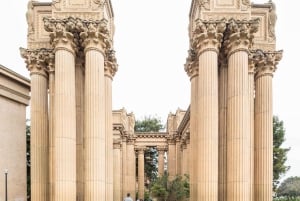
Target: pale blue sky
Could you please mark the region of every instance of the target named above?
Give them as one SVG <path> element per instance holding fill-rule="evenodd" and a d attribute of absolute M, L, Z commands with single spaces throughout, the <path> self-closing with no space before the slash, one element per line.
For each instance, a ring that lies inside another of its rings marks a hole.
<path fill-rule="evenodd" d="M 113 87 L 113 108 L 118 109 L 125 107 L 128 112 L 134 112 L 139 119 L 145 115 L 156 115 L 165 121 L 169 112 L 175 112 L 178 107 L 184 109 L 188 107 L 190 99 L 190 86 L 189 79 L 183 69 L 189 45 L 187 32 L 190 1 L 186 0 L 112 0 L 114 10 L 116 31 L 115 36 L 115 48 L 119 66 L 119 70 L 114 78 Z M 274 76 L 274 114 L 284 121 L 287 139 L 284 146 L 291 147 L 288 157 L 288 165 L 292 166 L 286 176 L 300 176 L 300 134 L 298 134 L 300 118 L 300 77 L 300 72 L 297 47 L 300 47 L 298 25 L 299 9 L 293 0 L 274 0 L 277 6 L 277 14 L 278 18 L 276 30 L 277 38 L 277 50 L 284 49 L 283 57 Z M 19 46 L 26 47 L 26 37 L 27 25 L 25 17 L 27 6 L 27 0 L 11 0 L 3 1 L 0 10 L 1 31 L 0 36 L 0 63 L 24 76 L 29 77 L 24 62 L 19 55 Z M 257 3 L 264 3 L 268 1 L 256 0 Z"/>

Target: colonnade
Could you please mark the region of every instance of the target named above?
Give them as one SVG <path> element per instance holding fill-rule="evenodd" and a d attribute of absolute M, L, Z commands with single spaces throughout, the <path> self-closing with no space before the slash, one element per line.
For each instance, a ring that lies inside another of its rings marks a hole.
<path fill-rule="evenodd" d="M 191 80 L 191 97 L 190 134 L 192 154 L 190 175 L 191 181 L 191 200 L 230 201 L 250 201 L 254 200 L 267 201 L 272 201 L 272 135 L 272 76 L 281 57 L 281 51 L 274 51 L 252 50 L 254 34 L 258 29 L 259 20 L 232 20 L 197 20 L 191 41 L 191 47 L 185 68 Z"/>
<path fill-rule="evenodd" d="M 111 91 L 111 81 L 117 69 L 116 61 L 112 47 L 112 41 L 106 20 L 83 20 L 71 17 L 64 19 L 44 18 L 45 29 L 49 32 L 50 40 L 53 49 L 21 49 L 21 54 L 25 61 L 31 76 L 31 180 L 31 199 L 35 201 L 84 200 L 88 201 L 97 200 L 113 200 L 113 163 L 111 159 L 113 155 Z"/>

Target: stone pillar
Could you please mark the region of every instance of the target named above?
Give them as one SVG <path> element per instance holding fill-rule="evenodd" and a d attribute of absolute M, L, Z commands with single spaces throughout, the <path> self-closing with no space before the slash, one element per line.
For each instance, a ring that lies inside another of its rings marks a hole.
<path fill-rule="evenodd" d="M 187 167 L 188 169 L 187 163 L 187 159 L 189 156 L 187 154 L 187 145 L 188 144 L 184 143 L 181 145 L 182 156 L 182 160 L 181 167 L 182 167 L 181 171 L 182 169 L 181 174 L 182 176 L 186 174 L 187 174 Z"/>
<path fill-rule="evenodd" d="M 55 139 L 54 132 L 54 106 L 55 90 L 54 92 L 55 86 L 55 68 L 54 64 L 55 60 L 53 52 L 50 57 L 49 64 L 49 199 L 50 201 L 54 201 L 54 172 L 55 168 L 54 151 L 55 147 L 54 140 Z"/>
<path fill-rule="evenodd" d="M 197 198 L 191 197 L 191 200 L 205 200 L 218 201 L 218 53 L 223 36 L 223 32 L 225 29 L 225 22 L 221 21 L 206 21 L 198 20 L 196 23 L 196 29 L 194 30 L 194 34 L 192 42 L 192 47 L 196 51 L 199 64 L 198 71 L 198 96 L 196 102 L 198 112 L 198 116 L 191 116 L 198 125 L 197 132 L 191 136 L 191 141 L 194 143 L 193 148 L 196 152 L 193 163 L 197 163 L 196 167 L 194 167 L 197 172 L 196 175 L 196 184 L 192 184 L 196 186 Z"/>
<path fill-rule="evenodd" d="M 254 184 L 255 194 L 254 201 L 272 201 L 273 158 L 273 128 L 272 93 L 272 80 L 273 74 L 276 69 L 276 65 L 280 60 L 282 56 L 282 52 L 266 52 L 262 54 L 262 55 L 258 65 L 257 70 L 255 77 L 255 88 L 256 90 L 255 97 L 255 154 L 254 158 L 255 164 L 255 180 Z"/>
<path fill-rule="evenodd" d="M 85 168 L 84 185 L 84 201 L 96 201 L 106 199 L 108 187 L 107 180 L 107 164 L 108 160 L 107 156 L 108 146 L 107 142 L 108 138 L 106 131 L 107 128 L 106 123 L 106 109 L 104 71 L 104 65 L 105 49 L 106 45 L 100 31 L 100 25 L 93 21 L 86 21 L 84 25 L 87 27 L 87 31 L 81 32 L 80 36 L 83 41 L 85 56 L 85 65 L 84 112 L 84 163 Z M 112 133 L 112 126 L 111 131 Z"/>
<path fill-rule="evenodd" d="M 75 69 L 75 73 L 76 107 L 76 172 L 76 197 L 77 201 L 83 201 L 84 197 L 84 156 L 83 141 L 84 134 L 83 136 L 84 130 L 84 57 L 83 52 L 79 52 L 76 59 Z"/>
<path fill-rule="evenodd" d="M 27 65 L 28 70 L 30 71 L 31 83 L 31 134 L 30 138 L 31 170 L 31 200 L 36 201 L 48 201 L 48 168 L 48 138 L 49 140 L 48 131 L 48 94 L 47 90 L 48 86 L 48 79 L 46 59 L 47 54 L 47 50 L 40 49 L 36 50 L 30 50 L 20 49 L 22 57 L 24 58 Z"/>
<path fill-rule="evenodd" d="M 176 155 L 175 153 L 176 157 L 176 175 L 181 175 L 182 171 L 182 155 L 181 142 L 179 138 L 177 136 L 176 141 Z"/>
<path fill-rule="evenodd" d="M 187 157 L 186 162 L 186 175 L 187 173 L 190 177 L 190 172 L 191 156 L 190 145 L 189 132 L 188 134 L 188 138 L 186 139 L 186 143 L 187 147 L 186 152 Z"/>
<path fill-rule="evenodd" d="M 198 107 L 196 103 L 198 99 L 198 84 L 199 80 L 198 73 L 199 65 L 198 60 L 197 60 L 195 51 L 191 48 L 188 53 L 189 53 L 187 60 L 186 58 L 185 70 L 190 78 L 191 84 L 191 93 L 190 114 L 190 139 L 196 140 L 195 139 L 198 132 L 198 125 L 196 121 L 196 119 L 198 115 Z M 198 200 L 197 197 L 196 182 L 197 174 L 196 169 L 197 171 L 197 165 L 195 161 L 195 157 L 197 153 L 197 148 L 196 150 L 197 145 L 195 141 L 191 141 L 190 144 L 190 155 L 189 153 L 190 161 L 189 169 L 190 179 L 190 199 L 193 200 Z"/>
<path fill-rule="evenodd" d="M 255 63 L 256 63 L 255 56 L 255 52 L 254 52 L 251 51 L 250 55 L 249 53 L 249 62 L 248 67 L 249 65 L 249 73 L 248 71 L 249 78 L 249 86 L 248 84 L 249 89 L 249 93 L 250 111 L 250 186 L 250 201 L 256 201 L 253 199 L 254 193 L 254 148 L 254 89 L 254 83 Z"/>
<path fill-rule="evenodd" d="M 161 177 L 164 175 L 164 160 L 165 148 L 163 147 L 157 147 L 158 155 L 158 176 Z"/>
<path fill-rule="evenodd" d="M 144 147 L 137 147 L 136 149 L 138 153 L 138 199 L 143 199 L 144 201 L 144 194 L 145 188 L 144 186 L 145 180 L 144 173 L 145 175 L 144 166 L 144 153 L 146 148 Z"/>
<path fill-rule="evenodd" d="M 247 21 L 229 20 L 227 37 L 224 45 L 227 45 L 228 56 L 228 80 L 227 103 L 227 201 L 250 201 L 250 123 L 250 114 L 249 91 L 248 59 L 249 47 L 252 41 L 253 33 L 257 30 L 258 22 L 256 21 Z"/>
<path fill-rule="evenodd" d="M 167 167 L 169 175 L 169 179 L 172 180 L 173 180 L 176 175 L 176 144 L 174 139 L 170 138 L 169 140 L 168 138 L 168 156 L 167 158 L 168 162 Z"/>
<path fill-rule="evenodd" d="M 107 50 L 106 53 L 104 69 L 105 78 L 104 76 L 105 98 L 105 122 L 106 144 L 106 156 L 107 160 L 106 171 L 106 181 L 107 187 L 106 196 L 106 200 L 113 200 L 113 191 L 114 193 L 113 186 L 113 159 L 112 161 L 113 155 L 113 132 L 112 111 L 112 80 L 117 70 L 117 65 L 115 55 L 113 50 Z"/>
<path fill-rule="evenodd" d="M 136 186 L 136 156 L 134 148 L 135 138 L 132 136 L 131 135 L 128 139 L 127 144 L 127 159 L 126 157 L 127 166 L 126 171 L 127 169 L 127 176 L 126 180 L 127 182 L 126 189 L 127 187 L 127 191 L 126 193 L 130 193 L 131 196 L 133 200 L 135 200 Z M 123 195 L 125 196 L 127 194 Z"/>
<path fill-rule="evenodd" d="M 123 137 L 122 140 L 122 162 L 121 160 L 122 164 L 122 197 L 124 197 L 127 193 L 128 190 L 126 189 L 128 188 L 127 183 L 127 177 L 128 179 L 127 170 L 127 164 L 128 166 L 127 159 L 127 137 L 125 136 L 121 136 Z"/>
<path fill-rule="evenodd" d="M 226 128 L 227 106 L 227 86 L 228 88 L 227 81 L 228 83 L 227 76 L 227 61 L 226 56 L 225 56 L 223 51 L 221 52 L 219 56 L 219 88 L 218 86 L 219 94 L 219 149 L 218 176 L 218 184 L 219 182 L 218 191 L 218 197 L 219 201 L 226 201 L 226 176 L 227 158 L 226 154 L 227 146 Z"/>
<path fill-rule="evenodd" d="M 55 104 L 54 113 L 54 138 L 55 143 L 54 162 L 55 166 L 54 177 L 54 201 L 76 200 L 76 104 L 75 81 L 75 47 L 74 38 L 70 24 L 73 22 L 66 20 L 52 19 L 46 18 L 44 20 L 46 31 L 50 32 L 51 43 L 54 47 L 55 57 L 55 90 L 54 106 Z"/>
<path fill-rule="evenodd" d="M 121 181 L 121 175 L 122 177 L 121 170 L 121 162 L 122 164 L 121 157 L 121 146 L 122 148 L 121 142 L 115 141 L 113 143 L 113 181 L 113 201 L 118 201 L 122 200 L 122 196 Z"/>

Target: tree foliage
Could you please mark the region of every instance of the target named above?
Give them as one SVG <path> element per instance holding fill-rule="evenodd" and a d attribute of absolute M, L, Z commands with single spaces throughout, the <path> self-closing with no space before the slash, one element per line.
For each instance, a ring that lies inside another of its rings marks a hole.
<path fill-rule="evenodd" d="M 171 182 L 168 178 L 168 174 L 165 174 L 161 177 L 157 178 L 157 179 L 153 184 L 151 188 L 152 195 L 158 199 L 160 201 L 182 201 L 189 197 L 189 179 L 188 175 L 183 176 L 185 177 L 180 176 L 176 176 Z"/>
<path fill-rule="evenodd" d="M 277 196 L 280 197 L 284 197 L 288 199 L 286 200 L 291 200 L 297 198 L 297 197 L 300 198 L 300 177 L 294 176 L 296 177 L 290 177 L 284 180 L 280 185 L 277 191 Z"/>
<path fill-rule="evenodd" d="M 276 193 L 276 191 L 278 187 L 279 181 L 284 174 L 290 169 L 290 166 L 286 166 L 285 163 L 287 159 L 287 154 L 290 149 L 291 148 L 282 148 L 282 145 L 285 140 L 285 131 L 283 123 L 283 121 L 280 121 L 278 117 L 274 115 L 273 120 L 273 189 Z"/>
<path fill-rule="evenodd" d="M 136 133 L 137 132 L 158 132 L 165 128 L 164 127 L 160 119 L 160 118 L 149 116 L 145 116 L 144 119 L 140 120 L 136 120 L 134 129 Z"/>

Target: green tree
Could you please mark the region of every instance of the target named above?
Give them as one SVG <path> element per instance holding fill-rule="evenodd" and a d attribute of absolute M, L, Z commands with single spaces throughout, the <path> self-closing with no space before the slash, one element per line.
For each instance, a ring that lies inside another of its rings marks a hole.
<path fill-rule="evenodd" d="M 188 175 L 183 176 L 185 177 L 180 176 L 176 176 L 171 182 L 168 178 L 168 174 L 165 174 L 161 177 L 157 178 L 153 184 L 151 188 L 152 195 L 158 199 L 160 201 L 182 201 L 189 197 L 189 179 Z"/>
<path fill-rule="evenodd" d="M 164 127 L 162 123 L 160 118 L 156 117 L 149 116 L 145 116 L 144 119 L 140 120 L 136 120 L 134 129 L 136 133 L 137 132 L 158 132 L 165 128 Z"/>
<path fill-rule="evenodd" d="M 296 198 L 300 199 L 300 177 L 294 176 L 296 177 L 290 177 L 284 180 L 280 185 L 277 191 L 277 197 L 283 197 L 288 199 L 286 200 L 296 200 Z"/>
<path fill-rule="evenodd" d="M 286 166 L 285 163 L 287 159 L 287 154 L 290 149 L 291 148 L 282 148 L 282 145 L 285 140 L 285 131 L 283 123 L 283 121 L 280 121 L 278 117 L 274 115 L 273 120 L 273 189 L 275 193 L 276 191 L 281 178 L 290 168 L 290 166 Z"/>

